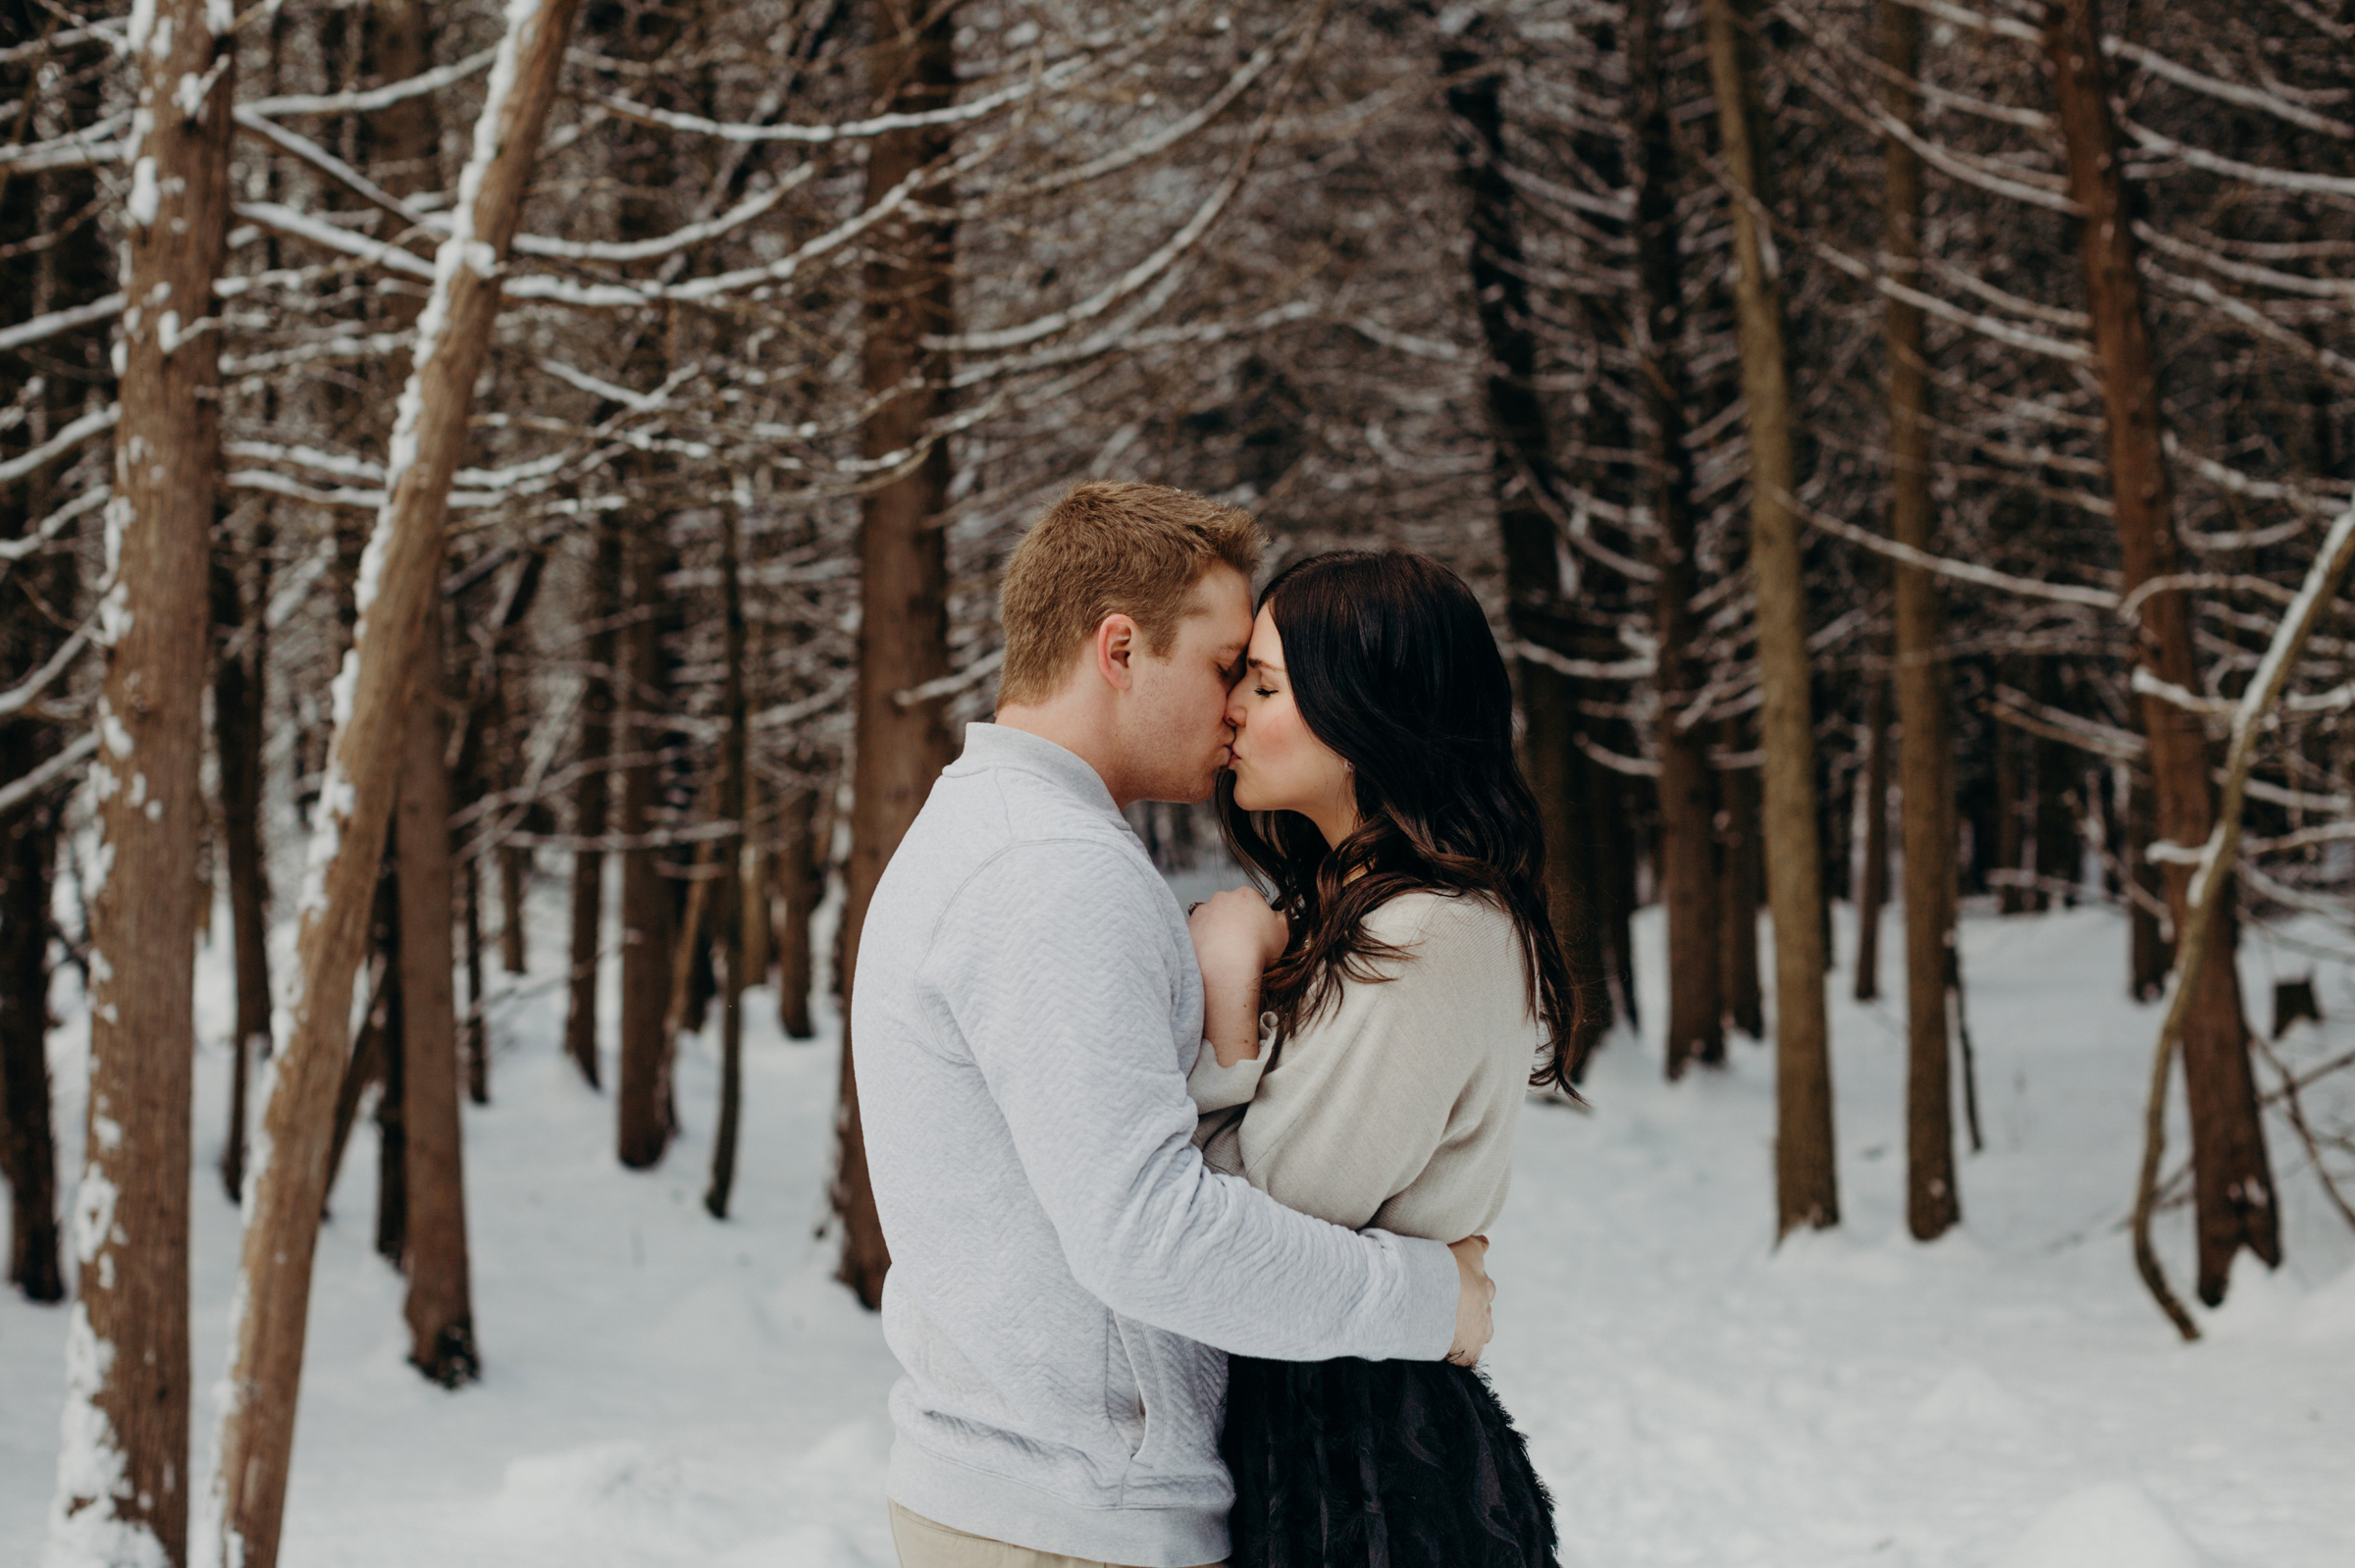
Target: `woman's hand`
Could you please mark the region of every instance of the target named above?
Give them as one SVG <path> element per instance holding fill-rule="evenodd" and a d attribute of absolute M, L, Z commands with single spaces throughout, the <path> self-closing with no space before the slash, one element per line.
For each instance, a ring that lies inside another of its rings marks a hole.
<path fill-rule="evenodd" d="M 1256 889 L 1246 886 L 1227 890 L 1194 907 L 1187 920 L 1204 985 L 1204 1029 L 1222 1068 L 1258 1056 L 1259 990 L 1262 972 L 1282 954 L 1290 933 L 1287 919 L 1270 907 Z"/>

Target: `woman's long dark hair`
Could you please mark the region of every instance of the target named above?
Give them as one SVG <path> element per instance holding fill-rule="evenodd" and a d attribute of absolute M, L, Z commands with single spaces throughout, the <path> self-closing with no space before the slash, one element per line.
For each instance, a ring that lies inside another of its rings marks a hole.
<path fill-rule="evenodd" d="M 1264 981 L 1263 1001 L 1283 1039 L 1334 1002 L 1344 977 L 1375 979 L 1374 963 L 1399 954 L 1365 930 L 1365 917 L 1391 898 L 1416 889 L 1484 896 L 1511 916 L 1521 943 L 1530 1010 L 1546 1030 L 1549 1046 L 1531 1082 L 1570 1090 L 1591 1033 L 1550 915 L 1544 882 L 1544 848 L 1538 805 L 1514 758 L 1510 679 L 1484 612 L 1462 579 L 1428 556 L 1405 552 L 1341 551 L 1302 559 L 1277 575 L 1260 597 L 1283 644 L 1284 665 L 1301 717 L 1315 737 L 1352 765 L 1358 827 L 1330 849 L 1314 823 L 1291 811 L 1245 811 L 1234 805 L 1232 773 L 1221 774 L 1216 802 L 1228 844 L 1239 862 L 1274 886 L 1276 906 L 1291 918 L 1292 939 Z"/>

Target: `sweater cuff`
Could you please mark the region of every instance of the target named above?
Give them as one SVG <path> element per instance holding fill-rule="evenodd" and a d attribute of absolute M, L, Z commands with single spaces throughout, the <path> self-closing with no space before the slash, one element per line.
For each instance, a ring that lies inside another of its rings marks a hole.
<path fill-rule="evenodd" d="M 1453 1344 L 1461 1286 L 1460 1272 L 1447 1244 L 1420 1237 L 1392 1236 L 1399 1250 L 1404 1273 L 1406 1301 L 1401 1323 L 1402 1334 L 1396 1359 L 1434 1361 L 1445 1359 Z"/>
<path fill-rule="evenodd" d="M 1250 1103 L 1260 1082 L 1266 1054 L 1242 1060 L 1231 1067 L 1221 1067 L 1212 1044 L 1205 1039 L 1187 1081 L 1188 1092 L 1199 1113 L 1204 1114 Z"/>

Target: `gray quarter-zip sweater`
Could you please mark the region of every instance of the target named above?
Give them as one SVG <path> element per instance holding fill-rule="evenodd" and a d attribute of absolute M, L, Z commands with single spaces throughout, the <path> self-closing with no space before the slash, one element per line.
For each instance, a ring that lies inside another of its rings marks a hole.
<path fill-rule="evenodd" d="M 889 1397 L 896 1433 L 886 1490 L 902 1506 L 955 1529 L 1043 1551 L 1148 1568 L 1186 1568 L 1226 1557 L 1232 1488 L 1217 1453 L 1228 1351 L 1277 1359 L 1439 1359 L 1452 1341 L 1458 1271 L 1441 1243 L 1342 1228 L 1287 1210 L 1238 1178 L 1210 1172 L 1191 1143 L 1197 1117 L 1185 1080 L 1201 1047 L 1202 988 L 1182 914 L 1093 769 L 1071 752 L 1025 732 L 973 723 L 962 758 L 943 772 L 882 876 L 859 940 L 852 1014 L 857 1088 L 874 1191 L 892 1260 L 882 1303 L 886 1338 L 906 1373 Z"/>

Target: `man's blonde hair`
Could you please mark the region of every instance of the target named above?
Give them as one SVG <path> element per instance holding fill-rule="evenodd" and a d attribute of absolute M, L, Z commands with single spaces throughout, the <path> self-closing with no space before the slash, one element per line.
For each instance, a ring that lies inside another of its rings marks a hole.
<path fill-rule="evenodd" d="M 1068 677 L 1074 657 L 1109 614 L 1125 613 L 1138 624 L 1150 654 L 1165 655 L 1175 640 L 1187 599 L 1207 571 L 1222 562 L 1250 579 L 1260 561 L 1266 541 L 1250 514 L 1185 491 L 1138 483 L 1088 482 L 1070 490 L 1024 534 L 1008 562 L 1001 591 L 1005 653 L 999 692 L 1000 706 L 1033 705 L 1051 698 Z"/>

